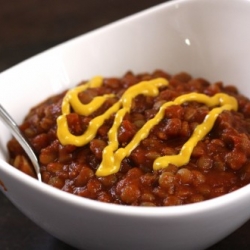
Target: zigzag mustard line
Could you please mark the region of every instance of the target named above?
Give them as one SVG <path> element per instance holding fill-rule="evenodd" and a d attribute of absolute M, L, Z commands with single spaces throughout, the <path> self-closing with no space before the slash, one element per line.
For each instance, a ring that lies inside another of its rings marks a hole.
<path fill-rule="evenodd" d="M 219 114 L 225 110 L 237 110 L 238 106 L 236 99 L 223 93 L 219 93 L 212 97 L 198 93 L 192 93 L 179 96 L 173 101 L 164 103 L 160 108 L 155 117 L 146 122 L 143 127 L 139 130 L 125 148 L 119 147 L 118 140 L 118 132 L 125 115 L 130 112 L 133 99 L 138 95 L 142 94 L 148 96 L 157 96 L 159 93 L 159 88 L 168 85 L 167 79 L 160 78 L 149 81 L 143 81 L 131 87 L 125 91 L 120 100 L 102 114 L 91 120 L 87 129 L 83 135 L 77 136 L 70 133 L 68 126 L 66 117 L 70 112 L 71 107 L 77 113 L 81 115 L 89 115 L 99 108 L 107 99 L 114 96 L 110 95 L 99 96 L 95 98 L 88 104 L 82 104 L 78 98 L 78 94 L 88 88 L 101 86 L 102 82 L 102 78 L 98 77 L 93 79 L 87 84 L 68 91 L 63 101 L 62 108 L 62 115 L 57 120 L 58 129 L 57 134 L 59 139 L 62 144 L 72 144 L 77 146 L 81 146 L 85 145 L 95 138 L 97 132 L 101 125 L 115 113 L 114 123 L 108 133 L 108 145 L 103 149 L 102 161 L 96 172 L 96 176 L 105 176 L 116 173 L 119 171 L 122 160 L 130 155 L 133 150 L 137 147 L 142 140 L 148 137 L 150 130 L 164 118 L 166 108 L 173 105 L 180 105 L 186 102 L 196 101 L 204 104 L 213 109 L 209 112 L 202 123 L 198 125 L 189 139 L 183 146 L 179 154 L 159 157 L 155 159 L 153 166 L 154 170 L 165 168 L 170 164 L 181 166 L 186 164 L 189 160 L 193 150 L 199 141 L 203 139 L 212 128 L 215 121 Z M 213 107 L 220 106 L 216 108 Z"/>

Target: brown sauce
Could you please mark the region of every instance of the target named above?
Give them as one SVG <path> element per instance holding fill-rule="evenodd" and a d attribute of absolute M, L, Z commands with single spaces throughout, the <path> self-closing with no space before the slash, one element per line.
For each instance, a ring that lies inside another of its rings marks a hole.
<path fill-rule="evenodd" d="M 227 86 L 220 82 L 212 84 L 201 78 L 194 79 L 188 73 L 181 73 L 173 76 L 160 70 L 151 73 L 135 74 L 129 72 L 120 78 L 104 78 L 103 86 L 87 89 L 78 95 L 82 103 L 89 103 L 94 97 L 106 94 L 114 94 L 113 98 L 107 99 L 101 107 L 90 115 L 80 115 L 73 111 L 67 115 L 67 121 L 71 134 L 80 135 L 86 130 L 92 118 L 104 112 L 116 102 L 129 87 L 141 81 L 154 79 L 160 76 L 169 80 L 169 86 L 160 88 L 159 95 L 154 97 L 150 96 L 138 95 L 133 101 L 130 113 L 126 114 L 118 131 L 118 141 L 121 146 L 126 146 L 142 126 L 155 115 L 162 103 L 173 100 L 180 95 L 195 92 L 213 96 L 218 93 L 225 93 L 236 98 L 238 105 L 238 111 L 224 111 L 218 116 L 212 129 L 195 147 L 188 163 L 180 167 L 171 164 L 166 168 L 158 170 L 153 170 L 153 162 L 158 156 L 179 154 L 182 146 L 190 137 L 195 129 L 204 119 L 211 109 L 205 105 L 194 101 L 168 107 L 161 122 L 152 129 L 147 138 L 143 139 L 130 155 L 122 160 L 120 169 L 117 173 L 106 176 L 99 176 L 95 174 L 102 160 L 102 153 L 108 142 L 108 132 L 112 125 L 115 116 L 108 118 L 97 132 L 96 136 L 85 146 L 62 145 L 57 137 L 57 119 L 61 114 L 62 100 L 66 92 L 51 97 L 30 110 L 20 127 L 34 148 L 39 158 L 43 182 L 65 191 L 80 196 L 104 202 L 127 205 L 144 206 L 159 206 L 180 205 L 203 201 L 229 193 L 250 183 L 250 101 L 239 93 L 234 86 Z M 23 151 L 13 138 L 8 144 L 12 164 L 19 169 L 31 175 L 29 164 Z"/>

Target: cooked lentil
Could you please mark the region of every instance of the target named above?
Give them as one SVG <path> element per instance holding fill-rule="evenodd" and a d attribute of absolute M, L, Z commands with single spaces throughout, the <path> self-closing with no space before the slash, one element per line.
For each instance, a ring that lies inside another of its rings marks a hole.
<path fill-rule="evenodd" d="M 141 81 L 154 79 L 160 77 L 168 79 L 170 85 L 160 88 L 160 94 L 156 97 L 140 95 L 133 100 L 131 111 L 125 115 L 118 132 L 118 141 L 121 146 L 126 146 L 141 127 L 156 114 L 160 106 L 164 103 L 173 100 L 180 95 L 195 92 L 213 96 L 218 93 L 226 93 L 236 98 L 238 103 L 238 111 L 223 111 L 218 117 L 211 131 L 194 148 L 189 163 L 179 167 L 172 164 L 162 170 L 153 170 L 152 166 L 155 159 L 160 156 L 177 154 L 199 124 L 203 122 L 210 109 L 206 105 L 194 101 L 168 107 L 165 112 L 164 119 L 151 130 L 148 137 L 143 140 L 132 152 L 129 156 L 123 159 L 118 173 L 97 177 L 95 173 L 102 159 L 102 153 L 108 142 L 108 132 L 112 125 L 115 116 L 108 118 L 97 132 L 95 138 L 86 145 L 78 147 L 73 145 L 62 145 L 57 137 L 57 119 L 61 114 L 61 105 L 66 92 L 51 97 L 30 110 L 20 127 L 21 130 L 30 142 L 39 158 L 43 182 L 67 192 L 87 198 L 109 203 L 139 206 L 164 206 L 181 205 L 211 199 L 231 192 L 250 183 L 250 103 L 249 99 L 240 94 L 235 86 L 226 86 L 221 82 L 211 83 L 201 78 L 192 78 L 188 73 L 182 73 L 171 75 L 161 70 L 157 70 L 151 74 L 147 73 L 140 74 L 126 73 L 122 78 L 105 78 L 102 86 L 88 89 L 82 92 L 78 96 L 82 103 L 87 104 L 95 97 L 106 94 L 114 94 L 114 97 L 107 99 L 101 107 L 92 114 L 84 116 L 73 112 L 67 115 L 67 121 L 71 134 L 80 135 L 86 130 L 91 119 L 102 113 L 114 104 L 122 95 L 127 88 Z M 10 163 L 22 171 L 34 177 L 30 163 L 21 147 L 13 137 L 7 145 L 10 153 Z"/>

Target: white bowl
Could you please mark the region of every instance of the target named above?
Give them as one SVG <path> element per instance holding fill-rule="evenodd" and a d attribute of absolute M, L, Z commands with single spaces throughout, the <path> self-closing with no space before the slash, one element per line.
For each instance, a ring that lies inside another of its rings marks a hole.
<path fill-rule="evenodd" d="M 250 2 L 246 0 L 184 0 L 168 2 L 67 42 L 28 60 L 0 74 L 0 99 L 2 104 L 19 123 L 30 108 L 45 98 L 94 75 L 119 76 L 131 69 L 135 72 L 152 71 L 157 68 L 162 68 L 173 74 L 182 71 L 187 71 L 195 77 L 201 76 L 211 81 L 221 80 L 228 84 L 237 85 L 240 91 L 250 97 L 250 89 L 248 85 L 250 80 L 250 34 L 249 30 L 250 20 Z M 78 197 L 61 191 L 32 179 L 9 165 L 6 144 L 11 136 L 6 127 L 0 124 L 1 137 L 0 146 L 0 188 L 13 203 L 25 214 L 41 227 L 56 237 L 77 248 L 93 249 L 204 249 L 215 243 L 235 230 L 250 218 L 250 185 L 222 197 L 199 203 L 175 207 L 131 207 L 107 204 Z"/>

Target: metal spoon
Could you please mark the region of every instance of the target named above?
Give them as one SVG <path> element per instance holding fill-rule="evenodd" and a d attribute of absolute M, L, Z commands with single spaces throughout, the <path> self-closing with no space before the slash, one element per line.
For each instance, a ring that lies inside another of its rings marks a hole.
<path fill-rule="evenodd" d="M 37 176 L 37 178 L 41 183 L 41 176 L 40 169 L 39 165 L 38 160 L 33 150 L 27 141 L 23 136 L 20 131 L 18 126 L 11 116 L 8 113 L 3 107 L 0 103 L 0 117 L 5 124 L 9 127 L 13 135 L 23 148 L 27 154 L 30 159 L 32 163 Z"/>

